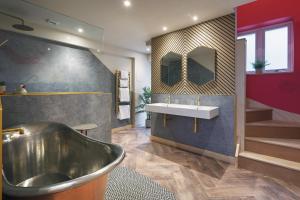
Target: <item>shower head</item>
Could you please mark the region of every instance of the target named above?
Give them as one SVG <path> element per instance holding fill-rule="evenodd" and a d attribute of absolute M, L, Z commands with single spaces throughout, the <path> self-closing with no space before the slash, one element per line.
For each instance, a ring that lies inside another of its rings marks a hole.
<path fill-rule="evenodd" d="M 33 31 L 34 29 L 33 28 L 22 23 L 23 24 L 16 24 L 12 25 L 13 28 L 24 31 Z"/>
<path fill-rule="evenodd" d="M 32 31 L 35 29 L 31 27 L 24 24 L 24 20 L 22 18 L 18 17 L 5 13 L 1 11 L 0 10 L 0 14 L 8 16 L 15 19 L 19 20 L 21 23 L 12 25 L 12 27 L 18 30 L 27 31 Z"/>

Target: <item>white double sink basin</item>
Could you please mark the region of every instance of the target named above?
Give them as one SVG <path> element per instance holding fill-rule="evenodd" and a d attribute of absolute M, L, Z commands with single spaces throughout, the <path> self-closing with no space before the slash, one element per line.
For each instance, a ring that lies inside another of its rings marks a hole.
<path fill-rule="evenodd" d="M 145 110 L 149 112 L 174 115 L 181 116 L 197 118 L 206 119 L 211 119 L 219 115 L 219 107 L 209 106 L 203 106 L 189 105 L 177 104 L 157 103 L 152 103 L 154 104 L 150 104 L 146 105 Z"/>

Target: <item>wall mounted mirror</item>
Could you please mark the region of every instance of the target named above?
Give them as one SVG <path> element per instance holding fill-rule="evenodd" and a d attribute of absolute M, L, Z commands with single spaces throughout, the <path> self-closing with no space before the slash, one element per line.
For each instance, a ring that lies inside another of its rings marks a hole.
<path fill-rule="evenodd" d="M 202 85 L 214 80 L 215 80 L 215 70 L 216 54 L 216 50 L 211 48 L 201 46 L 194 49 L 187 54 L 187 76 L 188 80 L 198 85 Z"/>
<path fill-rule="evenodd" d="M 182 61 L 182 56 L 179 54 L 172 52 L 170 52 L 166 54 L 166 55 L 162 57 L 161 62 L 161 81 L 165 84 L 169 86 L 172 86 L 181 81 Z"/>

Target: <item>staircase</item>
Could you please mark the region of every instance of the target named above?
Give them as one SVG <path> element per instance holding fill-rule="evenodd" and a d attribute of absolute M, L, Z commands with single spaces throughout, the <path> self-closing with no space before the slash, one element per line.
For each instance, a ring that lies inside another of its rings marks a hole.
<path fill-rule="evenodd" d="M 245 151 L 239 154 L 238 163 L 239 168 L 243 168 L 246 169 L 284 180 L 300 187 L 300 124 L 281 121 L 276 121 L 272 119 L 272 109 L 257 109 L 254 108 L 246 110 L 245 149 Z"/>

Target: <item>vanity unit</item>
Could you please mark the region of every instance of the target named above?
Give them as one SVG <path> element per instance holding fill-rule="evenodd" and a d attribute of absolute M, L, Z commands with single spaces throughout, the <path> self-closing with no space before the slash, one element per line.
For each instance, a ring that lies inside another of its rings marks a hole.
<path fill-rule="evenodd" d="M 206 84 L 215 80 L 215 70 L 216 50 L 208 47 L 203 46 L 199 46 L 190 51 L 185 57 L 187 65 L 186 64 L 187 80 L 190 82 L 197 85 L 202 85 Z M 147 112 L 158 113 L 164 114 L 163 123 L 164 121 L 164 127 L 166 127 L 167 115 L 172 115 L 188 117 L 192 117 L 194 120 L 194 127 L 193 131 L 195 134 L 198 130 L 197 119 L 210 119 L 214 118 L 219 115 L 219 108 L 216 106 L 200 106 L 200 96 L 198 97 L 196 105 L 174 104 L 170 104 L 171 98 L 171 94 L 168 97 L 168 103 L 155 103 L 146 105 L 145 109 Z M 182 81 L 183 74 L 182 65 L 184 56 L 173 52 L 169 52 L 161 58 L 160 64 L 160 68 L 161 82 L 167 86 L 172 87 Z"/>
<path fill-rule="evenodd" d="M 146 105 L 146 111 L 151 112 L 166 114 L 181 116 L 197 118 L 204 119 L 211 119 L 219 115 L 219 108 L 214 106 L 204 106 L 190 105 L 176 104 L 156 103 L 152 103 L 154 104 L 150 104 Z"/>
<path fill-rule="evenodd" d="M 171 51 L 161 58 L 160 64 L 160 79 L 162 84 L 170 89 L 170 94 L 152 94 L 152 104 L 147 104 L 145 110 L 151 112 L 152 120 L 151 126 L 152 140 L 166 144 L 172 144 L 173 146 L 180 147 L 184 146 L 185 150 L 196 152 L 207 153 L 223 160 L 231 162 L 231 157 L 234 152 L 234 99 L 232 96 L 220 95 L 214 96 L 202 94 L 188 95 L 172 94 L 171 89 L 185 81 L 191 84 L 208 88 L 208 84 L 214 84 L 216 77 L 216 60 L 217 50 L 203 46 L 199 46 L 189 52 L 184 56 Z M 184 67 L 186 67 L 184 76 L 183 75 Z M 181 79 L 185 76 L 185 80 Z M 183 63 L 187 64 L 184 66 Z"/>
<path fill-rule="evenodd" d="M 197 122 L 198 123 L 197 119 L 211 119 L 219 115 L 219 109 L 218 107 L 210 106 L 204 106 L 190 105 L 176 104 L 158 103 L 154 103 L 152 104 L 147 104 L 145 110 L 148 112 L 160 113 L 164 114 L 164 118 L 163 119 L 164 123 L 164 127 L 166 127 L 167 123 L 167 114 L 187 117 L 191 117 L 194 119 L 194 123 L 193 130 L 195 134 L 197 131 L 198 126 Z"/>

